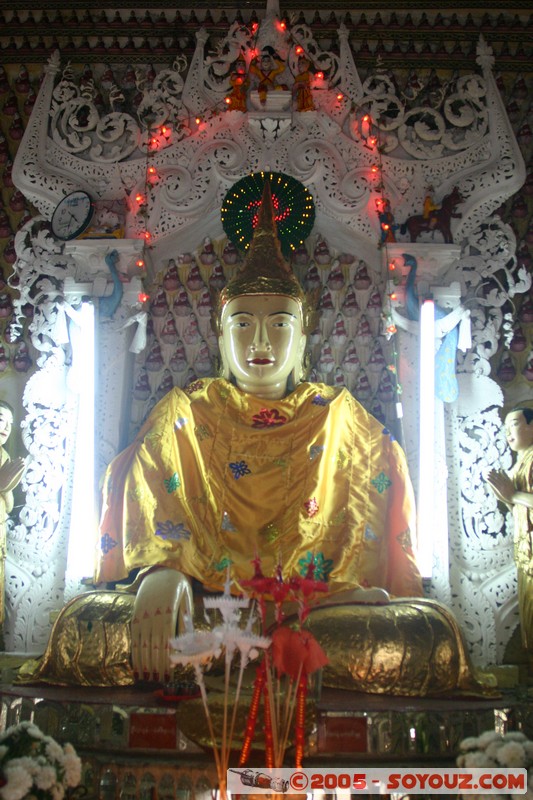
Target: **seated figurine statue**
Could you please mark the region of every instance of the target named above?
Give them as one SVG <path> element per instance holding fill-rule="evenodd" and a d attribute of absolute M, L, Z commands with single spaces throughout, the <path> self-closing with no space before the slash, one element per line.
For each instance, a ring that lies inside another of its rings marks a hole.
<path fill-rule="evenodd" d="M 272 574 L 281 560 L 284 575 L 306 574 L 312 561 L 315 577 L 329 583 L 328 604 L 310 614 L 310 625 L 325 642 L 331 665 L 326 677 L 330 683 L 359 690 L 424 695 L 462 688 L 481 689 L 469 663 L 458 626 L 445 606 L 420 598 L 422 587 L 411 544 L 414 527 L 414 501 L 404 453 L 388 431 L 345 389 L 302 381 L 306 336 L 314 324 L 314 309 L 282 254 L 274 220 L 269 184 L 267 179 L 258 223 L 242 270 L 222 289 L 215 312 L 223 370 L 222 378 L 198 380 L 183 390 L 172 389 L 153 410 L 133 443 L 111 463 L 105 479 L 97 583 L 121 580 L 136 568 L 148 568 L 128 612 L 132 620 L 130 644 L 118 635 L 123 653 L 130 645 L 135 677 L 164 679 L 169 637 L 174 636 L 181 603 L 191 610 L 190 578 L 209 590 L 222 590 L 229 569 L 236 589 L 253 574 L 253 557 L 260 557 L 264 574 Z M 72 646 L 69 651 L 70 666 L 53 664 L 65 649 L 61 644 L 62 629 L 58 620 L 49 649 L 36 674 L 42 678 L 72 669 Z M 70 610 L 70 636 L 79 640 L 84 596 Z M 335 636 L 343 645 L 342 658 L 335 658 Z M 346 654 L 346 642 L 354 643 L 353 654 Z M 389 601 L 389 594 L 413 599 Z"/>

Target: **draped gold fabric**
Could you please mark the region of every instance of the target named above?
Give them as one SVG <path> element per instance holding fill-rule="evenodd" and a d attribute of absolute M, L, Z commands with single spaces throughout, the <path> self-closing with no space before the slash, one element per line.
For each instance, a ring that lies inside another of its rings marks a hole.
<path fill-rule="evenodd" d="M 285 576 L 305 572 L 310 559 L 314 559 L 316 577 L 328 580 L 333 591 L 364 585 L 381 586 L 398 596 L 420 595 L 421 585 L 410 542 L 414 513 L 413 495 L 403 451 L 384 428 L 346 390 L 306 382 L 284 399 L 269 402 L 243 392 L 223 379 L 206 379 L 194 383 L 184 391 L 175 388 L 155 407 L 133 444 L 113 461 L 106 474 L 97 581 L 121 580 L 132 568 L 160 564 L 174 567 L 214 589 L 222 588 L 228 564 L 235 581 L 252 576 L 251 558 L 260 555 L 264 574 L 272 574 L 280 558 Z"/>
<path fill-rule="evenodd" d="M 514 545 L 515 557 L 518 573 L 518 595 L 522 644 L 528 652 L 530 659 L 533 659 L 533 509 L 529 508 L 523 504 L 515 503 L 513 507 L 514 529 Z M 529 447 L 512 469 L 511 475 L 515 488 L 522 492 L 533 493 L 533 447 Z"/>
<path fill-rule="evenodd" d="M 5 573 L 6 551 L 7 544 L 6 539 L 6 527 L 8 514 L 13 509 L 13 492 L 11 490 L 0 493 L 0 640 L 3 636 L 3 627 L 5 620 Z M 11 459 L 6 451 L 0 446 L 0 467 Z"/>

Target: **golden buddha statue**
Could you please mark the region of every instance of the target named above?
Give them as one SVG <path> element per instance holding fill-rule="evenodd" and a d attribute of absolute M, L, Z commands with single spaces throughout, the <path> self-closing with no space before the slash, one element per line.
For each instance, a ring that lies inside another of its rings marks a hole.
<path fill-rule="evenodd" d="M 463 687 L 480 688 L 471 670 L 457 623 L 444 607 L 421 598 L 422 586 L 411 543 L 414 527 L 414 498 L 404 453 L 381 423 L 369 414 L 346 389 L 302 381 L 307 332 L 314 328 L 314 302 L 306 296 L 281 251 L 274 219 L 269 183 L 266 179 L 259 221 L 242 269 L 220 293 L 214 314 L 224 377 L 198 380 L 184 390 L 172 389 L 153 410 L 133 443 L 109 465 L 104 486 L 97 584 L 126 578 L 132 569 L 142 568 L 140 587 L 130 609 L 116 614 L 131 615 L 131 643 L 120 642 L 121 654 L 131 647 L 134 676 L 161 680 L 168 671 L 168 641 L 175 633 L 182 605 L 189 613 L 192 606 L 191 577 L 210 590 L 222 590 L 229 570 L 236 589 L 253 574 L 252 559 L 260 557 L 264 574 L 272 574 L 280 562 L 285 576 L 307 573 L 312 562 L 316 578 L 329 582 L 328 605 L 310 613 L 309 624 L 325 643 L 331 666 L 325 680 L 343 687 L 397 694 L 429 694 Z M 61 626 L 51 634 L 53 642 L 37 671 L 41 679 L 54 672 L 64 679 L 72 665 L 73 643 L 80 638 L 79 609 L 75 599 L 62 625 L 70 630 L 70 645 L 61 644 Z M 95 592 L 92 621 L 103 616 L 98 608 L 102 593 Z M 116 669 L 116 683 L 126 682 L 124 670 Z"/>

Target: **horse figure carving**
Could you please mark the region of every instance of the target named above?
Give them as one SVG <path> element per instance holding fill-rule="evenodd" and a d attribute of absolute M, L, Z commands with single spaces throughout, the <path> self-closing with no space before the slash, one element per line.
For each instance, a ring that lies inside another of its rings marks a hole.
<path fill-rule="evenodd" d="M 453 239 L 451 231 L 451 218 L 461 218 L 462 213 L 455 213 L 455 209 L 464 199 L 457 187 L 454 187 L 450 194 L 446 195 L 442 200 L 440 207 L 434 211 L 426 218 L 421 214 L 409 217 L 401 227 L 401 233 L 409 232 L 411 243 L 416 242 L 421 233 L 428 232 L 440 231 L 444 238 L 445 243 L 452 243 Z"/>

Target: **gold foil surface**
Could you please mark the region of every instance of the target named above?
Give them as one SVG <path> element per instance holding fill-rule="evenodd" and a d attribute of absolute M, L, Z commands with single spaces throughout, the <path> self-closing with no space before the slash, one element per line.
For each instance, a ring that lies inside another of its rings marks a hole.
<path fill-rule="evenodd" d="M 133 673 L 131 665 L 131 643 L 130 624 L 135 596 L 125 593 L 94 591 L 78 596 L 65 606 L 53 627 L 45 654 L 40 659 L 28 661 L 20 668 L 17 681 L 23 683 L 38 682 L 59 685 L 106 686 L 124 686 L 133 684 Z"/>
<path fill-rule="evenodd" d="M 306 623 L 326 652 L 330 663 L 323 670 L 323 686 L 353 690 L 367 693 L 419 697 L 460 693 L 479 695 L 495 695 L 495 677 L 477 670 L 470 661 L 460 629 L 452 613 L 444 606 L 434 601 L 415 598 L 403 600 L 394 600 L 384 605 L 355 604 L 323 608 L 312 611 Z"/>

